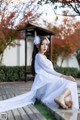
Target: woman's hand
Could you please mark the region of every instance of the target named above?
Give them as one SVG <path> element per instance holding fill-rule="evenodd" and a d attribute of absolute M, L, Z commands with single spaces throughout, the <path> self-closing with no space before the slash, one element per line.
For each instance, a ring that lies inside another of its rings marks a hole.
<path fill-rule="evenodd" d="M 75 78 L 71 76 L 62 75 L 59 77 L 62 77 L 68 80 L 70 80 L 74 82 L 76 82 Z"/>
<path fill-rule="evenodd" d="M 67 79 L 72 81 L 75 82 L 76 82 L 75 78 L 71 76 L 66 76 Z"/>

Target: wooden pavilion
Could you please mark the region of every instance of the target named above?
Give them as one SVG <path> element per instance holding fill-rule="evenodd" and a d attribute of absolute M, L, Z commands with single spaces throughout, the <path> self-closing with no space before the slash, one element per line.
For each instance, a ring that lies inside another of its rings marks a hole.
<path fill-rule="evenodd" d="M 51 40 L 52 37 L 50 36 L 54 35 L 53 31 L 51 31 L 47 29 L 43 28 L 31 23 L 27 23 L 29 24 L 26 24 L 24 28 L 23 28 L 18 31 L 23 31 L 23 32 L 25 35 L 25 81 L 27 81 L 27 73 L 26 75 L 27 71 L 26 73 L 27 69 L 27 37 L 30 36 L 35 37 L 36 35 L 36 34 L 40 36 L 49 36 L 50 44 L 49 55 L 49 59 L 52 60 L 52 38 Z"/>

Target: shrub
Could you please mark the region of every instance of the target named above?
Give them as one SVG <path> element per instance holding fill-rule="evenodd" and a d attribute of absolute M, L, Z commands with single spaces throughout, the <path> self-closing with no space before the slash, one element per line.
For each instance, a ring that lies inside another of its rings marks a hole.
<path fill-rule="evenodd" d="M 67 67 L 64 68 L 56 66 L 54 69 L 59 72 L 66 75 L 72 75 L 74 77 L 79 77 L 79 75 L 78 75 L 80 72 L 77 68 L 72 68 L 74 67 L 70 68 L 65 68 Z"/>
<path fill-rule="evenodd" d="M 25 81 L 25 66 L 0 66 L 0 80 L 1 82 L 6 81 L 12 81 L 10 82 L 15 81 Z M 80 70 L 79 70 L 75 68 L 63 68 L 56 66 L 55 65 L 54 69 L 59 72 L 66 75 L 71 75 L 75 77 L 79 77 L 78 78 L 80 77 Z M 29 66 L 27 66 L 27 71 L 26 72 L 28 81 L 29 80 L 34 80 L 34 78 L 32 74 L 31 67 Z"/>

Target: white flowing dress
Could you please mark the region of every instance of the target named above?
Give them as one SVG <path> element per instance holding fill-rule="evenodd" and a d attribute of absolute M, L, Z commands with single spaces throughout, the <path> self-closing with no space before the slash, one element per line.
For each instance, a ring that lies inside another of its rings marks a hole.
<path fill-rule="evenodd" d="M 17 96 L 9 99 L 0 101 L 0 112 L 2 112 L 14 109 L 25 106 L 30 104 L 34 104 L 36 99 L 37 98 L 41 100 L 41 101 L 47 105 L 47 104 L 51 104 L 51 106 L 55 107 L 53 108 L 57 108 L 59 107 L 54 101 L 55 98 L 63 93 L 66 88 L 70 89 L 73 103 L 73 107 L 71 108 L 79 109 L 78 98 L 77 90 L 77 86 L 76 82 L 71 81 L 60 77 L 61 74 L 57 72 L 54 70 L 52 62 L 42 55 L 43 54 L 38 53 L 37 55 L 36 53 L 35 60 L 35 71 L 36 73 L 34 81 L 32 87 L 30 91 L 24 94 L 20 95 Z"/>

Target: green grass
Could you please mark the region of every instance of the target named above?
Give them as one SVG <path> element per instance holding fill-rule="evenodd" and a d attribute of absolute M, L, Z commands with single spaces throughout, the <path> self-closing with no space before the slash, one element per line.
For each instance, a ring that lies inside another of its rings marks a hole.
<path fill-rule="evenodd" d="M 37 101 L 34 106 L 37 108 L 40 113 L 44 115 L 44 117 L 48 120 L 56 120 L 55 116 L 43 105 L 39 102 Z"/>

